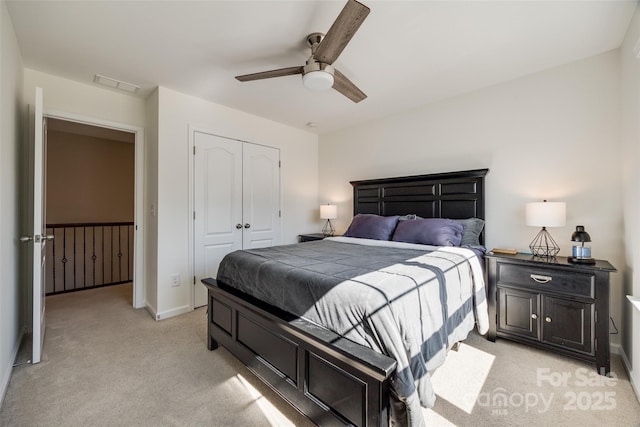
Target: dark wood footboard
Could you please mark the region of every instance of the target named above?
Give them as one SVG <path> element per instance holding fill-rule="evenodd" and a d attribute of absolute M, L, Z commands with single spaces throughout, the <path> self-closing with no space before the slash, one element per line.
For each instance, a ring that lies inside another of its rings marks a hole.
<path fill-rule="evenodd" d="M 332 332 L 263 303 L 249 296 L 227 287 L 213 279 L 204 279 L 203 283 L 208 289 L 208 347 L 211 351 L 221 344 L 239 359 L 256 375 L 297 409 L 319 425 L 387 426 L 389 422 L 389 381 L 396 368 L 395 360 L 340 337 Z"/>

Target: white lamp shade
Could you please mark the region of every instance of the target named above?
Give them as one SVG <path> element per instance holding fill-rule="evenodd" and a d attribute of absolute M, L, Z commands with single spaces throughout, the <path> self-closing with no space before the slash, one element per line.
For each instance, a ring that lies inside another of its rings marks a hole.
<path fill-rule="evenodd" d="M 561 227 L 565 225 L 566 219 L 566 204 L 563 202 L 532 202 L 526 204 L 526 223 L 528 226 L 549 227 Z"/>
<path fill-rule="evenodd" d="M 334 83 L 334 76 L 330 73 L 323 70 L 318 70 L 309 72 L 303 75 L 303 85 L 307 88 L 311 90 L 318 91 L 322 91 L 330 89 Z"/>
<path fill-rule="evenodd" d="M 337 217 L 337 205 L 327 204 L 325 205 L 321 205 L 320 208 L 320 218 L 323 219 L 336 219 Z"/>

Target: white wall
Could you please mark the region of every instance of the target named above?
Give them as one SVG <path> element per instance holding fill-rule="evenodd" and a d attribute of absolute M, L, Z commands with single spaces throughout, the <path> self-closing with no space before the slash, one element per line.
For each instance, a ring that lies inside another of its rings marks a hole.
<path fill-rule="evenodd" d="M 134 126 L 144 127 L 146 119 L 145 106 L 145 100 L 126 94 L 121 93 L 95 85 L 84 84 L 31 69 L 25 68 L 24 76 L 25 99 L 27 103 L 33 103 L 36 85 L 44 89 L 44 106 L 45 114 L 55 111 L 59 111 Z"/>
<path fill-rule="evenodd" d="M 12 23 L 4 0 L 0 4 L 0 181 L 0 406 L 3 401 L 12 370 L 12 366 L 19 347 L 23 326 L 21 309 L 24 305 L 25 295 L 20 286 L 19 264 L 20 260 L 20 247 L 18 241 L 20 230 L 20 161 L 22 128 L 26 110 L 22 100 L 23 80 L 23 66 Z"/>
<path fill-rule="evenodd" d="M 192 219 L 192 209 L 189 205 L 189 126 L 193 126 L 219 135 L 279 148 L 282 163 L 281 176 L 283 243 L 294 243 L 299 233 L 317 230 L 318 188 L 317 172 L 318 152 L 316 135 L 193 97 L 160 86 L 159 91 L 158 173 L 157 218 L 158 224 L 157 317 L 164 318 L 187 310 L 192 306 L 191 296 L 192 270 L 189 258 L 189 223 Z M 181 286 L 170 287 L 170 276 L 179 273 Z"/>
<path fill-rule="evenodd" d="M 319 154 L 320 202 L 337 202 L 340 217 L 336 222 L 338 231 L 344 231 L 352 216 L 352 190 L 350 180 L 421 174 L 483 168 L 491 169 L 486 178 L 486 243 L 488 247 L 511 247 L 525 251 L 538 230 L 524 225 L 525 202 L 545 200 L 567 202 L 567 223 L 565 227 L 549 229 L 562 249 L 560 255 L 570 255 L 570 237 L 577 224 L 584 225 L 592 238 L 592 252 L 595 257 L 608 260 L 619 269 L 623 268 L 622 203 L 620 164 L 620 88 L 618 51 L 608 53 L 426 106 L 413 111 L 320 137 Z M 621 326 L 622 288 L 621 273 L 612 274 L 611 309 L 616 325 Z M 619 336 L 613 336 L 612 342 L 619 343 Z"/>
<path fill-rule="evenodd" d="M 624 233 L 625 263 L 620 266 L 624 276 L 624 293 L 640 297 L 640 170 L 638 166 L 640 162 L 640 59 L 633 50 L 640 41 L 640 9 L 637 8 L 620 51 L 623 119 L 622 124 L 622 169 L 624 177 L 623 193 L 624 197 Z M 622 342 L 623 358 L 630 372 L 631 381 L 640 400 L 640 311 L 633 308 L 625 299 L 624 306 L 623 338 Z"/>

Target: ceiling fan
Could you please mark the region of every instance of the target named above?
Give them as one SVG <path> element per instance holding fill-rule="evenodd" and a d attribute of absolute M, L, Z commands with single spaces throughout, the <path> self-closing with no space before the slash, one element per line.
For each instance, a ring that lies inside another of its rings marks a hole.
<path fill-rule="evenodd" d="M 349 0 L 326 34 L 318 33 L 309 34 L 306 39 L 307 44 L 311 49 L 311 55 L 304 66 L 297 66 L 238 76 L 234 77 L 241 82 L 301 74 L 304 86 L 313 90 L 324 90 L 333 88 L 354 102 L 358 103 L 367 97 L 364 93 L 343 74 L 332 66 L 338 57 L 352 38 L 370 11 L 368 7 L 355 0 Z"/>

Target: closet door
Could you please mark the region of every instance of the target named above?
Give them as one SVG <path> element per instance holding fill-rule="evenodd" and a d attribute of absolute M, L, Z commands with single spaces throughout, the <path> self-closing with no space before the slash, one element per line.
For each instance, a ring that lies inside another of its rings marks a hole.
<path fill-rule="evenodd" d="M 206 288 L 200 283 L 203 278 L 216 277 L 219 264 L 226 254 L 235 250 L 272 246 L 281 244 L 280 207 L 280 172 L 279 149 L 243 142 L 196 131 L 194 135 L 194 268 L 194 307 L 204 306 L 207 302 Z"/>
<path fill-rule="evenodd" d="M 200 279 L 216 276 L 220 261 L 227 253 L 242 248 L 243 225 L 242 218 L 242 142 L 199 132 L 194 132 L 195 151 L 194 156 L 194 272 L 195 276 L 194 293 L 194 307 L 206 306 L 207 300 L 206 289 Z"/>
<path fill-rule="evenodd" d="M 274 148 L 250 143 L 243 143 L 243 238 L 243 249 L 266 247 L 281 244 L 280 219 L 280 167 L 279 150 Z"/>

